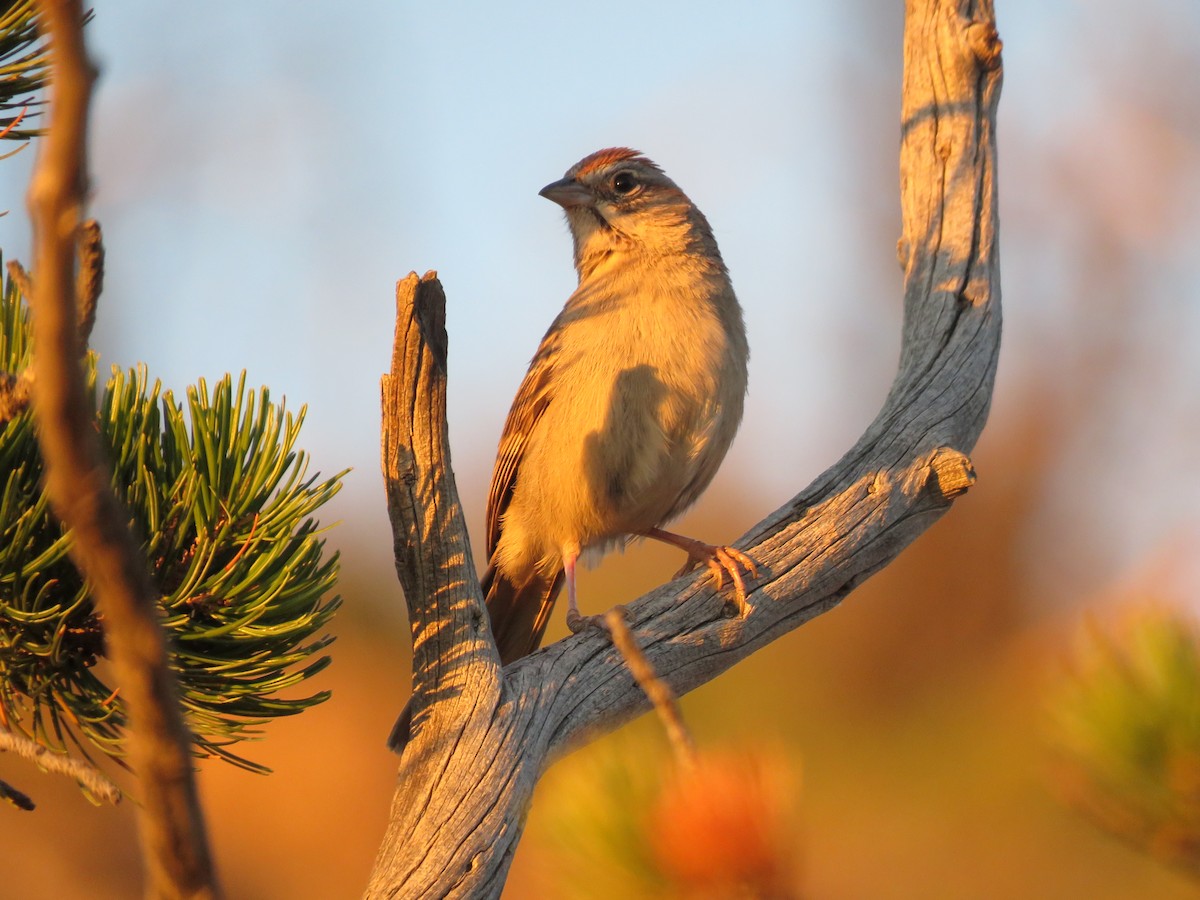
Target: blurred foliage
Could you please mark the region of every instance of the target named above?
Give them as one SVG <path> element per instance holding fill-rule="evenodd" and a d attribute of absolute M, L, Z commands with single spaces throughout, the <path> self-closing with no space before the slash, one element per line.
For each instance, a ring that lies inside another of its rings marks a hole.
<path fill-rule="evenodd" d="M 341 475 L 325 480 L 307 474 L 307 455 L 295 448 L 305 409 L 294 415 L 270 401 L 268 390 L 246 391 L 244 372 L 235 387 L 228 374 L 210 391 L 203 381 L 188 389 L 186 407 L 149 380 L 144 368 L 124 373 L 114 368 L 98 405 L 97 428 L 112 465 L 114 489 L 128 510 L 134 531 L 140 535 L 161 599 L 163 622 L 173 646 L 173 661 L 197 756 L 217 756 L 251 769 L 264 770 L 228 749 L 232 743 L 259 735 L 258 726 L 276 716 L 295 714 L 328 698 L 328 691 L 290 700 L 278 695 L 324 668 L 330 658 L 315 655 L 333 639 L 319 634 L 341 601 L 333 595 L 339 557 L 324 552 L 324 540 L 312 514 L 339 490 Z M 30 410 L 0 426 L 0 718 L 3 724 L 59 751 L 83 738 L 114 759 L 123 755 L 124 708 L 119 695 L 106 681 L 104 623 L 68 554 L 71 541 L 51 512 L 40 486 L 42 468 Z M 28 314 L 14 282 L 8 279 L 0 306 L 0 372 L 20 373 L 31 363 Z M 94 393 L 97 361 L 92 353 L 86 359 L 88 387 Z"/>
<path fill-rule="evenodd" d="M 35 3 L 31 0 L 0 0 L 0 138 L 25 141 L 40 133 L 39 129 L 29 127 L 29 121 L 44 101 L 36 97 L 37 92 L 47 83 L 49 62 L 46 42 L 40 36 L 37 29 Z"/>
<path fill-rule="evenodd" d="M 1200 639 L 1195 624 L 1178 612 L 1157 608 L 1138 608 L 1113 627 L 1105 628 L 1090 621 L 1080 632 L 1070 674 L 1053 702 L 1057 787 L 1062 797 L 1101 828 L 1159 859 L 1182 868 L 1200 879 Z"/>
<path fill-rule="evenodd" d="M 681 897 L 795 897 L 798 871 L 790 845 L 795 829 L 791 805 L 795 780 L 781 755 L 749 750 L 726 750 L 701 752 L 694 766 L 676 767 L 668 776 L 649 812 L 648 831 L 656 862 Z"/>
<path fill-rule="evenodd" d="M 626 897 L 635 898 L 677 898 L 796 897 L 799 868 L 795 862 L 795 777 L 783 754 L 760 749 L 701 750 L 693 766 L 678 763 L 653 719 L 647 719 L 604 741 L 588 746 L 547 772 L 534 841 L 546 849 L 542 888 L 547 895 L 566 898 Z"/>

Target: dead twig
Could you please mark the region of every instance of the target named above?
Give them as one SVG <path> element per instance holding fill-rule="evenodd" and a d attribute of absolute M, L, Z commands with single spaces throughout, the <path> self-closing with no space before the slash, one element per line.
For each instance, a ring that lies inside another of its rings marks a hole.
<path fill-rule="evenodd" d="M 641 649 L 625 621 L 625 608 L 617 605 L 604 614 L 604 622 L 612 638 L 614 645 L 622 655 L 635 679 L 652 704 L 663 725 L 678 762 L 685 767 L 695 767 L 696 753 L 694 741 L 684 721 L 675 693 L 656 673 Z"/>
<path fill-rule="evenodd" d="M 0 728 L 0 751 L 11 752 L 34 763 L 46 773 L 64 775 L 74 780 L 96 799 L 113 804 L 120 802 L 122 794 L 119 788 L 101 772 L 86 762 L 70 755 L 50 752 L 44 745 L 7 729 Z"/>

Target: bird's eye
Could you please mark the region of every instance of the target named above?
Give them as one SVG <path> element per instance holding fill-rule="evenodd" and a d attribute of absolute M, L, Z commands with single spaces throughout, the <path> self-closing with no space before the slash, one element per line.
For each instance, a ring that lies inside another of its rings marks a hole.
<path fill-rule="evenodd" d="M 613 179 L 612 184 L 615 191 L 620 194 L 627 195 L 634 191 L 638 186 L 638 181 L 632 173 L 625 171 L 616 174 Z"/>

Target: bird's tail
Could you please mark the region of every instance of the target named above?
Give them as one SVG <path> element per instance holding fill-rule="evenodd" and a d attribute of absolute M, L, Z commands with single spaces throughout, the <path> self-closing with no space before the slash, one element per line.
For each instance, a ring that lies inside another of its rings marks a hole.
<path fill-rule="evenodd" d="M 539 646 L 564 579 L 564 571 L 560 568 L 549 577 L 536 570 L 520 582 L 511 580 L 491 564 L 481 579 L 492 630 L 503 666 L 531 653 Z"/>
<path fill-rule="evenodd" d="M 564 579 L 564 571 L 560 568 L 551 577 L 536 571 L 523 581 L 514 581 L 498 571 L 494 565 L 490 565 L 481 578 L 481 586 L 484 592 L 494 638 L 500 655 L 502 666 L 533 652 L 539 646 Z M 405 706 L 397 720 L 388 739 L 388 747 L 397 753 L 401 753 L 410 736 L 412 720 L 411 699 Z"/>

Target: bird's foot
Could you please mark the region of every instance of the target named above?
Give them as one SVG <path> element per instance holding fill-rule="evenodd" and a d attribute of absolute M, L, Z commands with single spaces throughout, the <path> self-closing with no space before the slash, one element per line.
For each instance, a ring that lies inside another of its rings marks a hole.
<path fill-rule="evenodd" d="M 739 616 L 745 615 L 747 608 L 745 579 L 743 573 L 747 573 L 756 579 L 759 573 L 756 562 L 744 552 L 728 546 L 706 546 L 706 551 L 699 557 L 689 555 L 689 559 L 681 569 L 676 577 L 693 570 L 702 562 L 706 565 L 713 577 L 718 591 L 722 589 L 727 573 L 734 586 L 734 600 Z"/>
<path fill-rule="evenodd" d="M 577 609 L 569 608 L 566 617 L 566 625 L 573 635 L 591 627 L 608 633 L 609 629 L 605 615 L 581 615 Z"/>
<path fill-rule="evenodd" d="M 717 546 L 656 528 L 646 531 L 644 535 L 680 548 L 688 555 L 688 559 L 674 577 L 679 577 L 692 571 L 702 563 L 707 566 L 715 581 L 717 590 L 722 590 L 727 574 L 734 587 L 734 601 L 739 615 L 744 615 L 747 610 L 745 572 L 757 580 L 759 573 L 756 561 L 746 553 L 730 546 Z"/>

